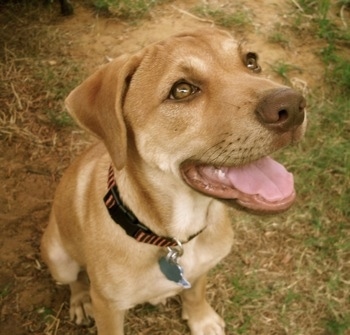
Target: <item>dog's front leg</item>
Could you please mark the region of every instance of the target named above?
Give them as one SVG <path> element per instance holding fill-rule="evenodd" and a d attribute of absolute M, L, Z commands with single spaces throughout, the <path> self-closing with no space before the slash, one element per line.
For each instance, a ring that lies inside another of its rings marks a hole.
<path fill-rule="evenodd" d="M 98 331 L 98 335 L 124 335 L 124 321 L 125 311 L 118 309 L 116 305 L 112 301 L 108 300 L 103 297 L 91 287 L 91 296 L 93 304 L 94 312 L 94 316 Z"/>
<path fill-rule="evenodd" d="M 191 289 L 184 290 L 181 294 L 182 302 L 182 318 L 188 321 L 188 324 L 192 335 L 224 335 L 225 324 L 223 320 L 212 308 L 207 301 L 205 296 L 206 290 L 206 275 L 201 277 L 193 284 Z"/>

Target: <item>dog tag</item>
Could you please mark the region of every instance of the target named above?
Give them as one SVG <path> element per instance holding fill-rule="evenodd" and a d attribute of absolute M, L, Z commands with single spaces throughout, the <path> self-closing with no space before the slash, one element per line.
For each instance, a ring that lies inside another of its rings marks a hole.
<path fill-rule="evenodd" d="M 159 261 L 160 271 L 164 274 L 167 279 L 176 283 L 186 289 L 187 289 L 191 288 L 191 284 L 183 277 L 183 270 L 181 266 L 170 258 L 168 257 L 162 257 Z"/>

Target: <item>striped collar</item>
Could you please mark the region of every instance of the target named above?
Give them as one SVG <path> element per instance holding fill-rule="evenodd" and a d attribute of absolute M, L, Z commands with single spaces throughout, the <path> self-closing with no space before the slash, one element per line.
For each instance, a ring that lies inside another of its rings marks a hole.
<path fill-rule="evenodd" d="M 125 230 L 126 233 L 137 241 L 161 247 L 174 247 L 179 245 L 179 242 L 174 238 L 158 236 L 140 222 L 137 218 L 122 202 L 116 183 L 112 165 L 109 167 L 108 180 L 108 191 L 104 198 L 104 202 L 112 219 Z M 190 237 L 186 242 L 182 242 L 182 244 L 188 242 L 202 232 L 203 230 Z"/>

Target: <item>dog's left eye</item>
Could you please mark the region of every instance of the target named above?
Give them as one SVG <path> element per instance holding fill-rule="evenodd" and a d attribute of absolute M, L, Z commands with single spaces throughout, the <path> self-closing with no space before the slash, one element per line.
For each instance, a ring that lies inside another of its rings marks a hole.
<path fill-rule="evenodd" d="M 246 67 L 254 72 L 258 73 L 261 72 L 261 68 L 258 63 L 258 57 L 256 53 L 250 52 L 248 53 L 247 53 L 245 61 Z"/>
<path fill-rule="evenodd" d="M 183 82 L 179 82 L 175 83 L 171 89 L 169 96 L 170 99 L 179 100 L 184 99 L 199 91 L 199 88 L 186 82 L 182 81 Z"/>

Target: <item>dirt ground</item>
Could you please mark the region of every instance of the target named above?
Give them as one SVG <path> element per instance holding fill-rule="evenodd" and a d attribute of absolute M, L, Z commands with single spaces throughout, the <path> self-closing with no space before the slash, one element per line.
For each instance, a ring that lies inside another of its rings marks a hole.
<path fill-rule="evenodd" d="M 24 119 L 22 124 L 29 135 L 1 138 L 0 155 L 0 226 L 1 230 L 0 249 L 0 335 L 49 334 L 94 334 L 95 328 L 79 328 L 69 321 L 68 310 L 69 293 L 66 287 L 55 285 L 39 255 L 39 240 L 47 222 L 55 188 L 64 170 L 72 160 L 86 145 L 90 140 L 78 128 L 58 129 L 43 122 L 28 122 Z M 115 57 L 126 52 L 132 52 L 151 42 L 162 39 L 176 32 L 211 25 L 210 20 L 203 20 L 190 14 L 189 10 L 198 3 L 194 0 L 186 1 L 176 0 L 155 8 L 147 19 L 136 25 L 130 25 L 115 18 L 99 16 L 89 7 L 73 1 L 75 8 L 75 16 L 64 18 L 59 15 L 58 8 L 54 7 L 49 26 L 57 31 L 65 43 L 62 54 L 73 61 L 84 63 L 87 74 L 106 61 L 106 57 Z M 249 9 L 253 18 L 253 29 L 237 31 L 237 35 L 247 40 L 253 49 L 259 53 L 263 64 L 268 70 L 268 75 L 275 76 L 269 65 L 282 59 L 294 64 L 298 70 L 294 74 L 292 82 L 303 90 L 314 89 L 319 85 L 323 74 L 322 66 L 314 51 L 320 48 L 319 42 L 310 39 L 290 40 L 287 48 L 280 44 L 269 43 L 267 37 L 278 22 L 283 26 L 286 15 L 296 9 L 291 1 L 261 0 L 249 2 Z M 140 310 L 136 308 L 128 315 L 127 328 L 130 334 L 176 334 L 175 327 L 182 334 L 188 333 L 186 326 L 180 319 L 179 306 L 175 298 L 165 307 L 142 306 L 146 311 L 141 321 L 139 317 Z M 17 100 L 17 106 L 28 111 L 40 119 L 40 110 L 36 110 L 36 99 L 40 99 L 40 93 L 25 107 L 14 86 L 12 100 Z M 222 301 L 230 293 L 220 288 L 211 300 Z M 53 67 L 60 61 L 60 54 L 55 58 L 47 59 L 44 66 Z M 142 332 L 134 325 L 140 322 L 145 322 Z M 159 317 L 158 321 L 152 321 L 152 317 L 147 318 L 149 313 Z M 5 114 L 10 105 L 0 106 Z M 1 29 L 7 29 L 4 24 Z"/>

